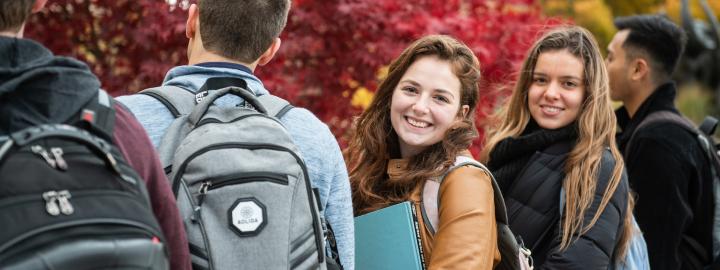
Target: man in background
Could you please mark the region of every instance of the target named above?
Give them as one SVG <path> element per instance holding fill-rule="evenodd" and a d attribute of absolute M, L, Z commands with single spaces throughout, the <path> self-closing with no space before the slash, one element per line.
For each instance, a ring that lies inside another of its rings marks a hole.
<path fill-rule="evenodd" d="M 664 17 L 651 15 L 616 18 L 615 23 L 618 30 L 608 47 L 607 65 L 610 79 L 611 99 L 623 102 L 623 106 L 615 112 L 622 131 L 618 136 L 618 143 L 624 157 L 631 187 L 636 191 L 638 198 L 635 208 L 635 215 L 646 240 L 652 269 L 701 269 L 712 262 L 712 242 L 713 210 L 712 179 L 710 165 L 696 136 L 678 124 L 670 122 L 658 122 L 638 128 L 643 121 L 655 112 L 666 111 L 680 115 L 674 104 L 677 90 L 671 76 L 683 52 L 687 37 L 679 27 Z"/>

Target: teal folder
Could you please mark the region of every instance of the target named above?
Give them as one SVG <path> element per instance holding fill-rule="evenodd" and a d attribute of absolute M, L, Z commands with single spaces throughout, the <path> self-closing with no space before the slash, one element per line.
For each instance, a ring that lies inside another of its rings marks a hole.
<path fill-rule="evenodd" d="M 355 231 L 356 259 L 355 269 L 360 270 L 381 270 L 386 269 L 391 270 L 420 270 L 424 269 L 421 244 L 418 232 L 418 224 L 411 202 L 403 202 L 354 218 Z"/>

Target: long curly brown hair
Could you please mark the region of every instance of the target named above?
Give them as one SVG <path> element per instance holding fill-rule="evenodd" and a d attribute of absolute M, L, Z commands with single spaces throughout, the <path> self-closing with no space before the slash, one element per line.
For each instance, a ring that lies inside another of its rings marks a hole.
<path fill-rule="evenodd" d="M 478 85 L 481 74 L 477 58 L 467 46 L 452 37 L 441 35 L 429 35 L 416 41 L 402 52 L 399 57 L 390 64 L 387 78 L 380 84 L 373 100 L 369 106 L 355 121 L 348 147 L 343 154 L 347 163 L 352 191 L 353 202 L 355 215 L 360 215 L 396 203 L 408 200 L 410 193 L 427 179 L 440 176 L 452 164 L 459 153 L 469 147 L 478 134 L 474 121 L 475 111 L 479 96 Z M 387 163 L 389 159 L 399 157 L 399 144 L 398 137 L 392 127 L 390 119 L 390 108 L 392 95 L 400 80 L 409 67 L 418 59 L 430 56 L 436 57 L 451 64 L 454 73 L 461 83 L 460 96 L 460 105 L 457 113 L 461 120 L 457 121 L 447 130 L 443 140 L 429 147 L 409 160 L 409 173 L 397 181 L 387 181 Z M 470 108 L 464 116 L 461 107 L 465 104 Z"/>
<path fill-rule="evenodd" d="M 497 116 L 500 121 L 499 127 L 488 127 L 490 134 L 481 156 L 482 162 L 489 162 L 489 154 L 500 141 L 508 137 L 516 137 L 523 133 L 531 118 L 527 98 L 535 66 L 540 55 L 544 52 L 564 50 L 581 59 L 584 64 L 585 99 L 577 119 L 578 127 L 578 137 L 576 146 L 572 149 L 565 163 L 564 170 L 566 177 L 563 183 L 566 194 L 565 208 L 566 217 L 562 222 L 562 231 L 560 249 L 564 250 L 580 235 L 588 231 L 596 222 L 620 184 L 624 167 L 623 159 L 616 145 L 616 120 L 609 96 L 608 74 L 597 43 L 591 33 L 581 26 L 557 27 L 544 34 L 531 48 L 523 65 L 515 88 L 509 102 Z M 605 189 L 597 211 L 590 221 L 584 220 L 585 212 L 591 207 L 598 180 L 598 173 L 602 155 L 606 148 L 609 148 L 615 162 L 610 181 Z M 631 221 L 634 199 L 628 191 L 628 203 L 624 220 L 624 229 L 620 236 L 619 244 L 615 251 L 616 258 L 622 258 L 633 232 Z"/>

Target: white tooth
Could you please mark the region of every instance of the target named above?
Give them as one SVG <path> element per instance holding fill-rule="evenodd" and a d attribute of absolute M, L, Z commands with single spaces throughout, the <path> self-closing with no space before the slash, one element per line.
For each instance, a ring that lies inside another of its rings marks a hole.
<path fill-rule="evenodd" d="M 561 109 L 557 107 L 546 106 L 544 107 L 546 111 L 553 112 L 557 112 L 561 110 Z"/>
<path fill-rule="evenodd" d="M 408 118 L 407 117 L 408 122 L 412 125 L 416 127 L 423 128 L 428 126 L 428 123 L 420 121 L 416 121 L 412 119 Z"/>

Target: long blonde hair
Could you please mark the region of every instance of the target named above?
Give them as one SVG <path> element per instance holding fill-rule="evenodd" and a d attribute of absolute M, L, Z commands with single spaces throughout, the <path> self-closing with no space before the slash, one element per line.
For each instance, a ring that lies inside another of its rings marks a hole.
<path fill-rule="evenodd" d="M 562 234 L 560 250 L 565 250 L 574 240 L 572 235 L 580 235 L 588 231 L 597 221 L 621 182 L 624 165 L 622 157 L 616 146 L 615 136 L 616 130 L 616 120 L 609 96 L 608 74 L 597 43 L 591 33 L 585 29 L 577 26 L 557 27 L 547 32 L 532 46 L 524 63 L 509 103 L 498 114 L 500 121 L 499 127 L 491 131 L 481 156 L 482 161 L 488 162 L 490 153 L 500 141 L 508 137 L 517 137 L 523 132 L 532 117 L 528 105 L 528 91 L 532 82 L 532 75 L 538 59 L 543 52 L 565 50 L 582 60 L 584 67 L 585 100 L 577 120 L 577 143 L 568 155 L 564 168 L 565 177 L 563 184 L 566 195 L 564 210 L 567 216 L 562 222 Z M 597 186 L 600 163 L 605 148 L 609 148 L 615 162 L 610 180 L 605 190 L 597 211 L 590 222 L 584 222 L 585 211 L 590 208 Z M 624 228 L 615 252 L 616 258 L 622 258 L 624 254 L 632 232 L 631 220 L 633 200 L 628 191 L 628 205 L 624 222 Z"/>

